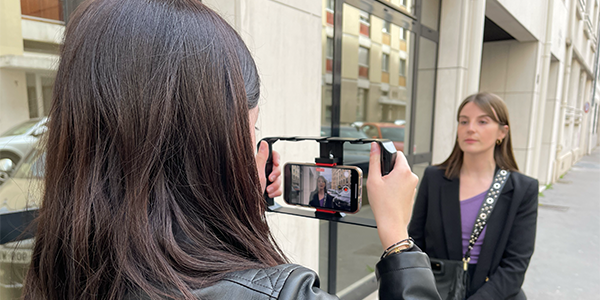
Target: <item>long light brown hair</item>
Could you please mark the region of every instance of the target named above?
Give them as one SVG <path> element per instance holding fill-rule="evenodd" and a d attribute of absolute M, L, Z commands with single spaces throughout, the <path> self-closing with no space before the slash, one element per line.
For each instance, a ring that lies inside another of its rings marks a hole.
<path fill-rule="evenodd" d="M 72 16 L 67 27 L 54 89 L 53 102 L 48 125 L 45 189 L 37 223 L 36 242 L 24 289 L 24 299 L 121 299 L 128 294 L 144 294 L 152 298 L 195 299 L 190 290 L 214 284 L 230 271 L 274 266 L 287 261 L 272 237 L 264 215 L 265 211 L 250 133 L 248 109 L 256 107 L 259 97 L 259 81 L 254 61 L 238 34 L 220 17 L 197 0 L 97 0 L 83 3 Z"/>
<path fill-rule="evenodd" d="M 498 96 L 494 94 L 486 92 L 476 93 L 465 98 L 459 107 L 457 114 L 457 121 L 459 121 L 460 113 L 466 104 L 471 103 L 475 104 L 500 126 L 508 125 L 508 131 L 505 137 L 500 144 L 496 144 L 494 150 L 494 159 L 497 166 L 503 169 L 513 171 L 518 171 L 517 163 L 514 157 L 512 146 L 511 130 L 509 119 L 508 110 L 503 100 Z M 457 137 L 453 150 L 449 157 L 442 163 L 437 166 L 445 170 L 445 176 L 448 178 L 458 178 L 463 162 L 464 152 L 460 148 Z"/>

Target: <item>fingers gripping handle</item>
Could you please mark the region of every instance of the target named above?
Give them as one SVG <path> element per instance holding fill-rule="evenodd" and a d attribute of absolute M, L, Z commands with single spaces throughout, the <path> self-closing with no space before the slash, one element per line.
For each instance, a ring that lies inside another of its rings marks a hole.
<path fill-rule="evenodd" d="M 273 141 L 269 139 L 262 139 L 267 142 L 268 146 L 268 153 L 269 153 L 265 166 L 265 171 L 266 183 L 265 188 L 271 184 L 273 183 L 269 180 L 269 176 L 272 172 L 273 168 L 272 147 Z M 274 205 L 274 199 L 269 197 L 268 194 L 265 189 L 265 191 L 263 191 L 263 196 L 268 206 L 270 206 Z M 258 149 L 260 149 L 260 143 L 259 141 L 257 148 Z"/>
<path fill-rule="evenodd" d="M 393 168 L 396 159 L 397 153 L 396 149 L 392 141 L 388 140 L 378 140 L 377 142 L 379 143 L 381 151 L 381 156 L 380 160 L 381 164 L 381 170 L 382 176 L 389 174 Z"/>

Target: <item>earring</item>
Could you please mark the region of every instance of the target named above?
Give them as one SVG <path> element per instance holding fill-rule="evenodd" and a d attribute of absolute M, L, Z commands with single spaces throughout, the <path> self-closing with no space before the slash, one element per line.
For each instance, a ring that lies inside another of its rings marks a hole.
<path fill-rule="evenodd" d="M 503 140 L 499 139 L 497 140 L 496 141 L 496 145 L 499 145 L 503 142 L 501 141 Z"/>

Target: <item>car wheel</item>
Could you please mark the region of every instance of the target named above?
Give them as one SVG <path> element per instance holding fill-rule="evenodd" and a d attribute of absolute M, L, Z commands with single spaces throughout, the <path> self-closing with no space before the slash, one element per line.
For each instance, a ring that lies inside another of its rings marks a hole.
<path fill-rule="evenodd" d="M 0 160 L 3 159 L 9 159 L 12 161 L 13 167 L 10 171 L 6 172 L 0 171 L 0 185 L 1 185 L 9 179 L 16 165 L 19 161 L 19 157 L 11 153 L 3 153 L 1 154 L 0 155 Z"/>

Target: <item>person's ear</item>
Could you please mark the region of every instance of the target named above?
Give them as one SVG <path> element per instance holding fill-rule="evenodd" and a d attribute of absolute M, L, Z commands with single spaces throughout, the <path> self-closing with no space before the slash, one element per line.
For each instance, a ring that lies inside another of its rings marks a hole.
<path fill-rule="evenodd" d="M 507 125 L 502 125 L 504 126 L 500 126 L 500 130 L 499 134 L 498 139 L 503 140 L 507 135 L 509 131 L 509 126 Z"/>

